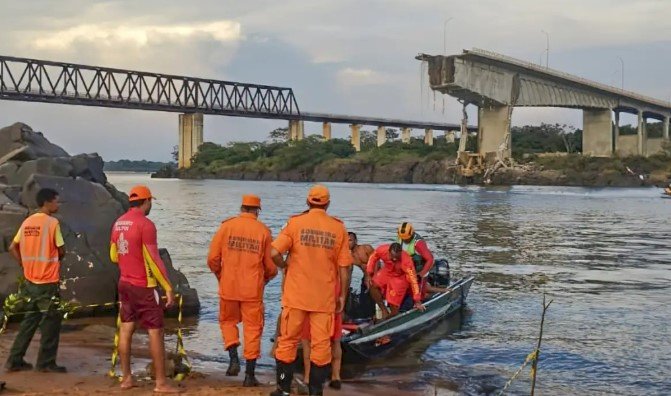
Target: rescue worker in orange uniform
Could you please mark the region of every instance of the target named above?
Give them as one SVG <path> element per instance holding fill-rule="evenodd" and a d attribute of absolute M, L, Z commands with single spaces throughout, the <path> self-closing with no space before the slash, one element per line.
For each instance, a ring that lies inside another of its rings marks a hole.
<path fill-rule="evenodd" d="M 137 325 L 146 329 L 149 336 L 150 353 L 153 361 L 156 383 L 154 393 L 179 393 L 178 389 L 169 384 L 165 374 L 164 319 L 164 306 L 156 289 L 159 284 L 165 292 L 167 301 L 165 307 L 169 308 L 174 304 L 175 298 L 172 286 L 165 266 L 158 252 L 157 231 L 155 225 L 147 216 L 151 211 L 153 197 L 151 191 L 145 186 L 140 185 L 132 188 L 129 195 L 130 209 L 113 224 L 110 246 L 110 260 L 119 265 L 120 275 L 118 286 L 121 326 L 120 330 L 119 351 L 122 373 L 121 389 L 126 390 L 134 387 L 131 370 L 130 357 L 132 338 Z"/>
<path fill-rule="evenodd" d="M 243 386 L 247 387 L 258 386 L 259 382 L 255 377 L 256 360 L 260 357 L 261 339 L 264 323 L 264 315 L 263 296 L 265 284 L 277 275 L 277 269 L 271 257 L 271 248 L 272 238 L 270 230 L 257 219 L 261 208 L 261 199 L 255 195 L 245 195 L 242 199 L 241 213 L 236 217 L 230 218 L 222 222 L 211 243 L 207 261 L 209 267 L 219 281 L 220 311 L 219 321 L 225 348 L 229 353 L 230 360 L 226 376 L 237 376 L 240 370 L 240 364 L 237 349 L 240 344 L 237 324 L 243 322 L 244 348 L 244 356 L 246 360 L 246 373 Z"/>
<path fill-rule="evenodd" d="M 410 288 L 415 308 L 422 311 L 426 309 L 421 302 L 422 295 L 420 291 L 414 266 L 411 257 L 404 251 L 399 243 L 393 243 L 389 245 L 380 245 L 370 257 L 367 266 L 367 279 L 371 295 L 382 311 L 383 319 L 396 315 L 399 311 L 407 290 Z M 375 273 L 378 261 L 383 261 L 383 267 Z M 391 311 L 383 304 L 383 295 L 390 307 Z"/>
<path fill-rule="evenodd" d="M 65 254 L 63 238 L 58 220 L 51 215 L 59 211 L 58 192 L 52 189 L 45 188 L 38 191 L 36 198 L 38 212 L 25 219 L 9 247 L 10 254 L 21 264 L 26 281 L 21 291 L 22 296 L 28 298 L 23 309 L 30 312 L 24 316 L 13 344 L 5 367 L 9 372 L 33 369 L 32 365 L 24 361 L 26 351 L 38 327 L 41 333 L 40 347 L 36 364 L 37 371 L 65 373 L 67 369 L 56 364 L 62 316 L 57 310 L 58 305 L 60 274 L 60 262 Z"/>
<path fill-rule="evenodd" d="M 282 396 L 289 395 L 293 376 L 293 367 L 305 320 L 309 321 L 311 336 L 311 366 L 308 386 L 310 395 L 322 395 L 324 383 L 327 378 L 332 358 L 330 339 L 333 333 L 334 315 L 342 311 L 349 286 L 349 269 L 353 260 L 349 249 L 347 231 L 342 221 L 326 213 L 330 203 L 330 192 L 325 186 L 315 185 L 310 189 L 307 199 L 309 210 L 299 215 L 291 217 L 274 242 L 272 254 L 275 264 L 281 268 L 287 267 L 282 299 L 282 312 L 280 320 L 280 332 L 276 349 L 277 377 L 278 389 L 270 394 L 274 396 Z M 336 296 L 335 287 L 338 276 L 340 279 L 340 295 Z M 289 258 L 286 263 L 281 255 L 289 251 Z"/>

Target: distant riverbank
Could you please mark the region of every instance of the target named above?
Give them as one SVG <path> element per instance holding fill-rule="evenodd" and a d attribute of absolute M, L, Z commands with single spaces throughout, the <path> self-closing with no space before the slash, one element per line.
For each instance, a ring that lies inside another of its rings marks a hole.
<path fill-rule="evenodd" d="M 665 186 L 671 177 L 671 158 L 664 157 L 596 158 L 571 155 L 559 157 L 541 157 L 531 158 L 513 167 L 500 169 L 484 181 L 482 175 L 467 179 L 459 176 L 453 158 L 440 159 L 402 158 L 389 162 L 377 162 L 361 157 L 331 159 L 312 166 L 297 166 L 291 169 L 260 168 L 257 162 L 248 162 L 216 168 L 206 168 L 195 166 L 191 169 L 177 170 L 173 168 L 155 173 L 152 177 L 163 178 L 251 180 L 307 182 L 394 183 L 414 184 L 480 184 L 503 185 L 539 185 L 605 187 Z"/>

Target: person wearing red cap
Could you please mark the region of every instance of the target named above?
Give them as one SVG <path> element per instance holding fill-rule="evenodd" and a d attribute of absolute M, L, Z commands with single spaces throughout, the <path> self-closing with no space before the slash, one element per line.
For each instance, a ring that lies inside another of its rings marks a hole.
<path fill-rule="evenodd" d="M 275 355 L 277 366 L 277 389 L 270 395 L 277 396 L 289 395 L 293 378 L 293 366 L 305 321 L 309 321 L 310 329 L 310 374 L 308 386 L 311 395 L 321 395 L 329 371 L 332 358 L 331 341 L 336 313 L 342 312 L 346 293 L 349 288 L 349 269 L 353 261 L 348 244 L 348 233 L 342 221 L 325 213 L 330 203 L 330 192 L 325 186 L 315 185 L 310 190 L 307 197 L 308 211 L 290 218 L 287 223 L 273 243 L 272 257 L 277 267 L 286 268 L 285 281 L 282 298 L 282 311 L 280 321 L 280 331 Z M 340 292 L 336 293 L 336 283 L 340 277 Z M 289 257 L 286 263 L 282 255 L 288 252 Z"/>
<path fill-rule="evenodd" d="M 219 282 L 220 310 L 219 321 L 225 348 L 229 354 L 230 360 L 226 375 L 237 376 L 240 370 L 240 364 L 237 349 L 240 344 L 238 323 L 243 322 L 244 348 L 244 356 L 246 360 L 246 373 L 243 386 L 248 387 L 260 385 L 255 376 L 256 361 L 260 356 L 261 342 L 264 320 L 263 293 L 265 284 L 277 275 L 277 269 L 271 257 L 272 236 L 270 231 L 258 218 L 262 203 L 258 196 L 252 194 L 243 196 L 240 214 L 222 222 L 211 243 L 207 261 L 208 266 L 216 276 Z"/>
<path fill-rule="evenodd" d="M 153 197 L 148 187 L 139 185 L 132 188 L 129 195 L 130 209 L 115 222 L 112 229 L 110 252 L 111 261 L 119 265 L 120 277 L 118 286 L 121 322 L 119 349 L 122 373 L 121 389 L 133 388 L 130 360 L 131 341 L 137 325 L 146 329 L 149 335 L 150 350 L 153 362 L 156 381 L 155 393 L 176 393 L 180 391 L 168 383 L 165 373 L 165 364 L 163 306 L 156 288 L 159 284 L 166 294 L 166 308 L 174 305 L 175 298 L 166 268 L 159 255 L 156 228 L 153 222 L 146 217 L 151 211 Z"/>

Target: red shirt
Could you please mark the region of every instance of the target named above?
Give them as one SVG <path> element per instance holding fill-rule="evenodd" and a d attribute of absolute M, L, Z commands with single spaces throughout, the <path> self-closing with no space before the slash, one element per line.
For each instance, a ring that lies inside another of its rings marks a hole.
<path fill-rule="evenodd" d="M 119 264 L 121 276 L 120 281 L 141 287 L 152 288 L 160 284 L 163 289 L 168 291 L 172 289 L 165 266 L 158 253 L 157 232 L 154 223 L 146 217 L 142 210 L 132 207 L 128 212 L 121 216 L 115 223 L 112 230 L 110 252 L 111 261 Z"/>
<path fill-rule="evenodd" d="M 415 247 L 415 252 L 421 256 L 424 261 L 424 265 L 422 269 L 420 274 L 422 277 L 426 276 L 434 264 L 434 258 L 425 240 L 422 239 L 416 242 Z"/>

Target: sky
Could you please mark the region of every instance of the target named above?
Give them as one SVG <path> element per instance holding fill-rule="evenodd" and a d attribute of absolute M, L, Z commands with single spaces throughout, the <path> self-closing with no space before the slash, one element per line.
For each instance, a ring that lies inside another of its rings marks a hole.
<path fill-rule="evenodd" d="M 619 87 L 624 67 L 624 88 L 671 102 L 671 86 L 668 69 L 671 64 L 671 0 L 477 0 L 396 0 L 230 1 L 220 0 L 184 1 L 154 0 L 133 1 L 37 0 L 26 1 L 0 0 L 0 54 L 5 55 L 290 87 L 294 90 L 301 111 L 458 123 L 461 107 L 454 99 L 430 92 L 416 54 L 460 53 L 462 49 L 482 48 L 537 63 L 545 63 L 547 31 L 550 40 L 549 65 L 553 68 Z M 178 116 L 174 113 L 0 101 L 0 127 L 23 121 L 72 153 L 97 152 L 107 160 L 130 159 L 169 160 L 172 147 L 177 144 Z M 269 130 L 286 126 L 286 121 L 210 116 L 205 116 L 205 140 L 220 143 L 266 139 Z M 565 123 L 581 128 L 583 116 L 578 109 L 514 109 L 513 124 Z M 321 124 L 306 123 L 306 134 L 321 132 Z M 346 137 L 349 133 L 346 126 L 334 127 L 334 137 Z M 476 122 L 475 111 L 470 111 L 471 124 Z M 634 122 L 623 115 L 622 123 Z"/>

